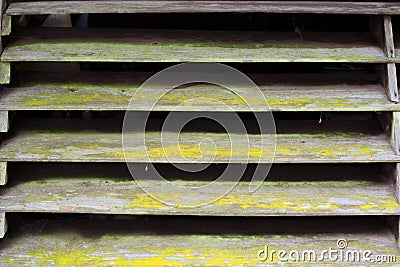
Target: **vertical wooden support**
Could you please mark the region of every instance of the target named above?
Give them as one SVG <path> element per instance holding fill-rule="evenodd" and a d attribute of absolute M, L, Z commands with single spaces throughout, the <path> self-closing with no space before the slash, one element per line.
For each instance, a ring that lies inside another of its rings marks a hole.
<path fill-rule="evenodd" d="M 7 227 L 6 217 L 6 213 L 4 212 L 0 212 L 0 238 L 3 238 L 4 237 L 6 232 L 7 232 L 7 229 L 8 225 Z"/>
<path fill-rule="evenodd" d="M 3 185 L 5 185 L 7 183 L 8 179 L 7 162 L 0 162 L 0 186 Z"/>
<path fill-rule="evenodd" d="M 391 117 L 390 128 L 390 134 L 389 139 L 390 137 L 390 142 L 393 148 L 396 155 L 400 155 L 400 112 L 393 112 Z"/>
<path fill-rule="evenodd" d="M 10 63 L 6 62 L 0 62 L 0 84 L 6 84 L 10 83 L 10 71 L 11 73 Z M 0 0 L 0 17 L 1 33 L 3 33 L 3 18 L 7 17 L 8 16 L 4 16 L 4 14 L 6 7 L 6 1 L 4 0 Z M 0 37 L 1 51 L 3 50 L 2 41 Z M 11 18 L 8 18 L 9 22 L 6 23 L 11 23 Z M 5 24 L 4 27 L 6 26 Z"/>
<path fill-rule="evenodd" d="M 394 102 L 399 102 L 399 97 L 397 81 L 396 66 L 394 63 L 388 63 L 383 66 L 383 69 L 380 69 L 379 72 L 381 83 L 385 89 L 389 99 Z"/>
<path fill-rule="evenodd" d="M 370 16 L 369 24 L 370 34 L 372 38 L 382 49 L 389 58 L 394 58 L 395 56 L 394 42 L 391 18 L 390 16 Z"/>
<path fill-rule="evenodd" d="M 0 111 L 0 132 L 8 132 L 10 125 L 9 115 L 8 111 Z"/>
<path fill-rule="evenodd" d="M 391 18 L 390 16 L 371 16 L 369 22 L 370 34 L 373 40 L 378 43 L 388 58 L 388 60 L 395 57 L 395 50 L 393 34 Z M 396 72 L 396 67 L 394 63 L 387 63 L 380 75 L 381 81 L 385 89 L 389 99 L 394 102 L 399 102 L 398 90 Z"/>
<path fill-rule="evenodd" d="M 6 36 L 10 34 L 11 32 L 12 23 L 11 22 L 12 17 L 7 15 L 3 15 L 3 17 L 1 23 L 1 36 Z"/>

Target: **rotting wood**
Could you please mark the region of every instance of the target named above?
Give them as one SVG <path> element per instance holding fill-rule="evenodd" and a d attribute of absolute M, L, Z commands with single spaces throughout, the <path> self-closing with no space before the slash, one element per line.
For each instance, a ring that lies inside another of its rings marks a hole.
<path fill-rule="evenodd" d="M 27 15 L 50 14 L 102 13 L 190 13 L 194 12 L 198 13 L 225 12 L 249 12 L 286 13 L 347 14 L 391 14 L 396 15 L 400 13 L 400 4 L 393 2 L 334 2 L 320 1 L 312 2 L 298 1 L 292 2 L 284 1 L 280 2 L 276 1 L 179 1 L 73 1 L 22 1 L 20 2 L 12 2 L 7 10 L 7 15 Z"/>
<path fill-rule="evenodd" d="M 342 223 L 336 218 L 303 222 L 299 223 L 298 219 L 278 221 L 274 224 L 266 220 L 259 222 L 235 221 L 237 225 L 234 229 L 230 223 L 233 219 L 223 221 L 201 220 L 200 224 L 193 221 L 167 220 L 147 218 L 145 222 L 139 218 L 125 222 L 121 220 L 110 223 L 105 220 L 92 220 L 72 219 L 58 220 L 54 219 L 37 221 L 27 220 L 30 231 L 22 229 L 1 244 L 0 255 L 0 265 L 37 266 L 37 265 L 78 266 L 87 263 L 97 266 L 142 266 L 150 264 L 156 266 L 164 265 L 173 266 L 218 266 L 222 265 L 237 266 L 271 266 L 280 262 L 276 258 L 261 262 L 256 255 L 267 246 L 270 250 L 299 251 L 314 251 L 318 256 L 328 248 L 337 249 L 337 241 L 343 239 L 348 243 L 349 251 L 368 251 L 373 255 L 400 255 L 393 235 L 380 219 L 379 223 L 370 216 L 370 220 L 361 224 L 359 218 L 352 218 L 350 223 Z M 323 262 L 327 266 L 343 266 L 335 262 Z M 309 262 L 306 266 L 320 266 L 321 262 Z M 307 223 L 307 227 L 301 226 Z"/>
<path fill-rule="evenodd" d="M 101 29 L 90 29 L 43 28 L 37 29 L 21 30 L 13 34 L 0 59 L 5 62 L 36 61 L 111 62 L 357 62 L 384 63 L 388 62 L 388 58 L 380 47 L 372 43 L 367 33 L 304 33 L 302 41 L 295 32 L 278 33 L 274 32 L 254 32 L 244 35 L 239 32 L 174 30 L 138 30 L 116 29 L 109 30 Z"/>
<path fill-rule="evenodd" d="M 355 180 L 335 181 L 305 181 L 299 182 L 265 181 L 255 193 L 249 193 L 249 182 L 240 182 L 235 186 L 236 182 L 214 182 L 211 188 L 204 187 L 209 182 L 189 181 L 173 181 L 174 190 L 165 191 L 164 183 L 156 181 L 148 181 L 151 186 L 151 196 L 144 191 L 148 191 L 146 184 L 140 183 L 144 187 L 139 187 L 133 180 L 127 179 L 123 180 L 106 177 L 44 177 L 33 180 L 20 180 L 16 183 L 11 182 L 4 188 L 0 189 L 0 210 L 8 212 L 94 213 L 99 214 L 170 215 L 238 216 L 303 216 L 360 215 L 400 215 L 400 205 L 386 181 L 376 179 L 376 181 Z M 171 206 L 156 199 L 160 199 L 176 205 Z M 234 189 L 221 198 L 228 188 Z M 194 208 L 186 208 L 189 206 L 197 206 Z M 199 188 L 194 191 L 190 188 Z"/>
<path fill-rule="evenodd" d="M 159 97 L 160 92 L 157 88 L 144 90 L 142 94 L 137 92 L 140 85 L 153 73 L 119 73 L 115 72 L 55 73 L 18 73 L 17 82 L 5 87 L 1 93 L 0 110 L 119 110 L 123 111 L 127 109 L 130 101 L 134 103 L 130 106 L 130 110 L 144 110 Z M 258 86 L 265 97 L 265 100 L 256 97 L 250 98 L 246 92 L 246 87 L 242 91 L 245 99 L 254 111 L 400 111 L 400 106 L 388 100 L 384 88 L 373 75 L 356 75 L 351 73 L 346 75 L 312 74 L 282 74 L 278 75 L 260 74 L 250 74 L 249 76 Z M 225 89 L 210 85 L 191 84 L 171 91 L 159 100 L 153 110 L 162 111 L 170 111 L 179 105 L 179 109 L 185 111 L 226 111 L 225 107 L 221 107 L 221 102 L 228 105 L 235 111 L 251 111 L 247 104 L 236 95 Z M 269 108 L 264 104 L 266 99 Z"/>
<path fill-rule="evenodd" d="M 148 157 L 152 162 L 165 163 L 171 161 L 175 163 L 187 163 L 193 161 L 206 163 L 211 161 L 215 163 L 246 163 L 248 154 L 250 162 L 272 163 L 318 163 L 385 162 L 396 162 L 400 159 L 394 152 L 385 134 L 377 132 L 370 134 L 361 130 L 363 126 L 353 122 L 349 126 L 358 128 L 351 130 L 342 130 L 338 128 L 321 125 L 317 122 L 293 121 L 288 122 L 291 128 L 297 129 L 292 133 L 279 133 L 276 137 L 276 148 L 274 158 L 270 145 L 261 149 L 260 136 L 256 134 L 234 136 L 244 141 L 232 149 L 229 138 L 226 133 L 180 132 L 180 145 L 176 143 L 169 132 L 163 132 L 164 140 L 164 149 L 160 143 L 160 132 L 146 132 L 147 152 L 143 145 L 142 133 L 132 133 L 129 137 L 130 142 L 138 142 L 136 146 L 127 147 L 124 154 L 122 148 L 120 126 L 116 126 L 118 131 L 102 130 L 98 127 L 88 128 L 89 123 L 85 122 L 84 128 L 80 128 L 74 123 L 62 122 L 61 128 L 57 128 L 55 122 L 47 121 L 41 122 L 53 127 L 45 129 L 38 128 L 39 122 L 31 121 L 14 128 L 21 129 L 8 139 L 4 140 L 0 150 L 0 160 L 5 161 L 65 162 L 125 162 L 125 156 L 131 162 L 148 162 Z M 217 143 L 217 149 L 212 145 L 207 143 L 199 149 L 198 143 L 205 138 L 209 138 Z M 106 128 L 107 122 L 102 120 L 101 125 Z M 302 129 L 299 124 L 303 125 L 303 132 L 298 131 Z M 250 147 L 246 144 L 249 137 Z M 284 124 L 278 127 L 282 131 Z M 67 129 L 68 124 L 73 128 Z M 340 125 L 346 125 L 343 121 Z"/>

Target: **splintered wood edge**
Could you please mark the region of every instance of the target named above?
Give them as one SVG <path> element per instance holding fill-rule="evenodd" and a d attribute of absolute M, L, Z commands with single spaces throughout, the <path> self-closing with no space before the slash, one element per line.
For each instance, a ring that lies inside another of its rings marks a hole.
<path fill-rule="evenodd" d="M 6 217 L 6 213 L 2 212 L 0 214 L 0 238 L 3 238 L 5 235 L 7 231 L 8 226 L 7 224 Z"/>

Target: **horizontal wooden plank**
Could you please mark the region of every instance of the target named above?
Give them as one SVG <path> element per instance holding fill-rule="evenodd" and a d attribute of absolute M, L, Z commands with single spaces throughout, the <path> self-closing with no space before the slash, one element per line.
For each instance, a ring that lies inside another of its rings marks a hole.
<path fill-rule="evenodd" d="M 131 162 L 148 162 L 148 158 L 154 163 L 188 163 L 188 160 L 200 163 L 206 163 L 211 161 L 215 163 L 245 163 L 249 155 L 249 163 L 264 162 L 287 163 L 379 162 L 395 162 L 400 161 L 400 157 L 396 156 L 384 133 L 362 133 L 362 127 L 369 122 L 356 123 L 351 121 L 342 125 L 350 124 L 354 126 L 352 131 L 329 127 L 329 121 L 321 125 L 317 122 L 289 121 L 287 125 L 293 128 L 287 133 L 282 132 L 276 136 L 276 149 L 273 159 L 270 145 L 261 149 L 260 136 L 256 134 L 243 135 L 231 133 L 232 138 L 239 141 L 234 144 L 234 150 L 227 133 L 189 132 L 180 132 L 180 144 L 174 142 L 176 134 L 169 132 L 163 132 L 164 142 L 162 147 L 160 139 L 161 135 L 159 131 L 150 131 L 146 133 L 146 147 L 143 146 L 143 136 L 138 132 L 134 132 L 129 135 L 131 147 L 126 147 L 124 152 L 122 148 L 122 135 L 118 126 L 113 131 L 103 129 L 107 126 L 103 119 L 98 122 L 103 128 L 96 127 L 88 128 L 91 121 L 84 121 L 81 128 L 77 127 L 77 122 L 65 120 L 58 123 L 63 129 L 57 128 L 57 122 L 45 121 L 37 121 L 38 124 L 43 123 L 47 124 L 47 129 L 42 129 L 35 125 L 35 121 L 22 122 L 16 133 L 12 133 L 3 142 L 0 149 L 0 161 L 73 162 L 125 162 L 124 154 Z M 212 142 L 203 142 L 200 151 L 199 146 L 200 141 L 209 138 L 217 144 L 216 150 Z M 285 128 L 278 125 L 278 129 Z"/>
<path fill-rule="evenodd" d="M 234 182 L 215 182 L 211 188 L 205 188 L 208 182 L 185 181 L 174 181 L 174 191 L 166 190 L 161 182 L 153 181 L 149 186 L 156 189 L 152 191 L 152 195 L 160 199 L 177 205 L 173 206 L 158 201 L 149 195 L 132 180 L 120 180 L 107 177 L 63 177 L 57 178 L 51 177 L 27 181 L 19 181 L 4 188 L 0 189 L 0 210 L 7 212 L 50 212 L 123 214 L 179 215 L 229 216 L 276 216 L 371 215 L 400 215 L 400 205 L 397 201 L 390 185 L 384 181 L 366 181 L 358 180 L 348 181 L 266 182 L 254 193 L 249 193 L 249 183 L 241 182 L 230 192 L 220 199 L 221 193 L 234 186 Z M 210 203 L 194 208 L 184 208 L 190 206 L 194 206 L 205 203 Z M 200 188 L 194 191 L 188 189 L 194 187 Z"/>
<path fill-rule="evenodd" d="M 147 89 L 138 94 L 138 89 L 143 82 L 153 74 L 148 73 L 102 72 L 39 73 L 19 73 L 12 85 L 4 88 L 1 93 L 0 110 L 97 110 L 126 110 L 130 101 L 135 101 L 130 110 L 146 110 L 159 97 L 161 90 L 157 89 Z M 399 111 L 400 107 L 389 100 L 382 85 L 377 82 L 373 75 L 367 75 L 350 73 L 345 75 L 327 74 L 281 74 L 277 75 L 263 74 L 250 75 L 253 81 L 258 85 L 269 105 L 270 110 L 275 111 Z M 191 84 L 172 91 L 159 100 L 152 110 L 159 111 L 170 111 L 178 107 L 183 111 L 226 111 L 226 106 L 222 107 L 221 103 L 228 104 L 234 111 L 250 111 L 249 107 L 236 94 L 216 86 L 208 85 Z M 252 98 L 243 91 L 245 98 L 255 111 L 266 111 L 265 101 L 255 96 Z M 215 99 L 214 103 L 209 99 Z"/>
<path fill-rule="evenodd" d="M 305 33 L 300 36 L 294 32 L 241 32 L 165 30 L 102 29 L 60 28 L 32 28 L 21 30 L 12 35 L 1 57 L 1 61 L 12 62 L 22 61 L 103 62 L 370 62 L 381 63 L 389 61 L 382 49 L 372 42 L 368 33 Z"/>
<path fill-rule="evenodd" d="M 12 2 L 6 11 L 7 15 L 26 15 L 49 14 L 68 14 L 91 13 L 190 13 L 194 12 L 198 13 L 207 12 L 251 12 L 284 13 L 349 14 L 400 14 L 400 4 L 393 2 L 338 2 L 316 1 L 311 2 L 301 1 L 233 1 L 23 1 L 21 2 Z"/>
<path fill-rule="evenodd" d="M 317 259 L 321 258 L 321 253 L 329 249 L 338 250 L 337 241 L 341 240 L 349 246 L 343 249 L 344 255 L 353 251 L 361 253 L 360 261 L 364 265 L 372 264 L 362 258 L 364 251 L 370 251 L 371 260 L 375 260 L 378 255 L 392 255 L 400 257 L 394 236 L 387 228 L 378 224 L 378 220 L 367 221 L 371 226 L 360 225 L 360 219 L 353 218 L 350 223 L 341 223 L 336 219 L 309 221 L 290 220 L 269 222 L 267 220 L 259 221 L 234 221 L 234 219 L 213 221 L 207 220 L 168 220 L 147 218 L 143 219 L 112 221 L 81 219 L 44 219 L 26 220 L 21 227 L 0 244 L 0 264 L 6 266 L 12 265 L 25 266 L 49 265 L 64 266 L 185 266 L 272 266 L 279 262 L 276 254 L 265 261 L 258 260 L 257 254 L 267 246 L 270 251 L 298 251 L 301 256 L 306 251 L 314 251 Z M 306 260 L 308 266 L 348 266 L 350 262 L 355 263 L 350 257 L 347 261 L 330 260 L 325 252 L 324 260 Z M 308 225 L 308 231 L 302 232 L 303 225 Z M 321 228 L 325 230 L 313 231 L 312 227 Z M 394 258 L 387 265 L 395 264 Z M 236 227 L 232 227 L 232 221 L 236 222 Z M 283 229 L 290 230 L 290 235 Z"/>

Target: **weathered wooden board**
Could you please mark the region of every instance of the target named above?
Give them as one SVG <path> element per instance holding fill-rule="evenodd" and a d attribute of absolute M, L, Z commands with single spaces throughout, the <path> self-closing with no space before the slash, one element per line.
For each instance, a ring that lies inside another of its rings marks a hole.
<path fill-rule="evenodd" d="M 47 124 L 47 129 L 42 129 L 35 125 L 35 121 L 21 123 L 20 130 L 10 135 L 8 139 L 3 141 L 0 151 L 0 161 L 75 162 L 125 162 L 124 154 L 131 162 L 149 162 L 167 163 L 171 161 L 177 163 L 188 163 L 188 159 L 200 163 L 206 163 L 211 161 L 215 163 L 246 163 L 247 156 L 249 163 L 258 163 L 261 155 L 261 162 L 268 163 L 297 163 L 372 162 L 395 162 L 400 161 L 400 157 L 395 154 L 385 133 L 362 133 L 362 126 L 368 122 L 355 123 L 351 121 L 346 124 L 353 124 L 353 130 L 342 131 L 336 127 L 329 127 L 329 122 L 321 125 L 317 122 L 291 121 L 287 124 L 292 128 L 288 133 L 283 133 L 285 126 L 277 126 L 281 133 L 276 136 L 276 150 L 273 158 L 271 145 L 262 148 L 260 142 L 260 136 L 256 134 L 242 135 L 233 133 L 231 137 L 238 141 L 233 148 L 229 136 L 225 133 L 189 132 L 180 132 L 180 144 L 176 143 L 172 137 L 175 133 L 163 132 L 164 142 L 162 148 L 160 131 L 146 132 L 146 147 L 143 146 L 143 135 L 138 132 L 129 134 L 131 147 L 126 147 L 124 152 L 122 148 L 122 135 L 118 126 L 113 131 L 101 129 L 99 127 L 89 128 L 90 121 L 83 121 L 85 127 L 78 128 L 75 122 L 66 120 L 58 123 L 61 128 L 57 129 L 57 122 L 47 121 L 36 121 L 37 124 L 43 123 Z M 199 142 L 208 138 L 216 143 L 216 150 L 212 142 L 203 142 L 200 151 Z M 101 127 L 106 127 L 106 120 L 100 120 Z M 340 124 L 347 125 L 341 121 Z"/>
<path fill-rule="evenodd" d="M 0 238 L 3 238 L 5 235 L 7 231 L 7 225 L 6 216 L 5 212 L 1 211 L 3 212 L 0 212 Z"/>
<path fill-rule="evenodd" d="M 130 110 L 145 110 L 158 99 L 161 91 L 157 88 L 144 90 L 138 94 L 138 89 L 143 82 L 153 74 L 147 73 L 73 72 L 69 73 L 20 73 L 13 84 L 3 89 L 1 93 L 0 110 L 126 110 L 130 101 L 136 103 L 130 106 Z M 286 74 L 274 75 L 264 74 L 250 75 L 251 79 L 258 85 L 268 103 L 269 108 L 265 105 L 265 101 L 255 96 L 251 97 L 243 88 L 243 97 L 251 106 L 253 110 L 260 111 L 270 110 L 275 111 L 400 111 L 400 106 L 390 101 L 386 95 L 383 86 L 371 75 L 355 74 L 351 73 L 346 75 L 326 74 Z M 152 110 L 161 111 L 170 111 L 179 105 L 179 109 L 185 111 L 226 111 L 226 106 L 222 107 L 220 103 L 224 103 L 236 111 L 250 111 L 244 100 L 228 90 L 216 86 L 208 85 L 190 84 L 171 91 L 159 100 Z"/>
<path fill-rule="evenodd" d="M 64 177 L 57 178 L 51 177 L 13 183 L 0 190 L 0 210 L 8 212 L 49 212 L 122 214 L 181 215 L 225 216 L 282 216 L 365 215 L 400 215 L 400 207 L 390 185 L 385 181 L 364 181 L 360 180 L 346 181 L 315 181 L 293 182 L 266 182 L 254 193 L 249 193 L 249 183 L 241 182 L 230 192 L 220 199 L 221 193 L 234 186 L 234 182 L 215 182 L 212 188 L 200 188 L 208 182 L 184 181 L 174 181 L 174 191 L 166 191 L 162 183 L 156 181 L 150 182 L 152 188 L 159 188 L 151 192 L 157 199 L 149 195 L 132 180 L 121 180 L 108 178 L 78 177 Z M 175 204 L 175 207 L 156 200 L 161 199 Z M 208 204 L 193 208 L 186 208 L 190 206 L 195 206 L 204 203 Z M 192 191 L 187 188 L 199 187 L 197 191 Z"/>
<path fill-rule="evenodd" d="M 61 14 L 92 13 L 160 13 L 221 12 L 257 12 L 280 13 L 315 13 L 319 14 L 323 13 L 330 14 L 391 14 L 395 15 L 400 13 L 400 5 L 395 2 L 339 2 L 317 1 L 313 2 L 299 1 L 294 2 L 282 1 L 72 1 L 25 1 L 21 2 L 12 2 L 6 12 L 9 15 Z"/>
<path fill-rule="evenodd" d="M 312 231 L 316 224 L 308 221 L 308 231 L 302 232 L 298 220 L 276 221 L 274 225 L 262 220 L 263 226 L 253 221 L 247 223 L 243 221 L 241 227 L 237 226 L 233 229 L 227 221 L 218 221 L 202 220 L 197 222 L 193 220 L 180 222 L 176 220 L 149 219 L 145 221 L 138 218 L 124 222 L 106 222 L 98 220 L 54 220 L 27 221 L 20 231 L 7 238 L 6 242 L 0 243 L 0 266 L 36 266 L 40 265 L 71 266 L 259 266 L 275 266 L 279 262 L 276 255 L 263 262 L 256 255 L 267 246 L 269 250 L 299 251 L 300 256 L 306 251 L 314 251 L 318 259 L 324 250 L 338 250 L 337 241 L 341 240 L 348 245 L 342 252 L 360 251 L 362 253 L 367 250 L 371 252 L 371 261 L 379 255 L 393 255 L 399 258 L 399 252 L 394 237 L 386 227 L 378 225 L 373 219 L 369 227 L 361 225 L 355 217 L 350 223 L 344 224 L 332 219 L 317 222 L 326 230 Z M 331 261 L 325 253 L 325 260 L 300 262 L 299 265 L 316 266 L 349 266 L 349 261 Z M 290 229 L 290 234 L 282 233 L 282 229 Z M 191 231 L 181 232 L 188 228 L 188 224 L 192 226 Z M 362 261 L 362 265 L 371 265 L 371 263 Z M 393 260 L 385 265 L 395 265 Z M 260 228 L 265 230 L 260 232 Z"/>
<path fill-rule="evenodd" d="M 9 116 L 8 111 L 0 111 L 0 131 L 1 133 L 8 132 L 10 125 Z"/>
<path fill-rule="evenodd" d="M 397 81 L 397 77 L 396 64 L 394 63 L 388 63 L 384 68 L 381 73 L 381 80 L 384 87 L 387 95 L 390 100 L 394 102 L 399 102 L 399 95 Z"/>
<path fill-rule="evenodd" d="M 24 61 L 99 62 L 369 62 L 382 63 L 390 60 L 379 46 L 374 44 L 367 33 L 302 33 L 302 38 L 295 32 L 278 33 L 274 32 L 233 32 L 211 31 L 163 30 L 139 30 L 117 29 L 108 30 L 96 29 L 37 28 L 20 30 L 12 36 L 0 59 L 6 62 Z"/>
<path fill-rule="evenodd" d="M 0 84 L 6 84 L 10 83 L 11 69 L 10 63 L 4 62 L 0 62 Z"/>
<path fill-rule="evenodd" d="M 7 163 L 5 162 L 0 162 L 0 185 L 4 185 L 6 184 L 8 179 L 7 170 Z"/>
<path fill-rule="evenodd" d="M 12 19 L 11 16 L 3 15 L 1 25 L 1 34 L 2 36 L 6 36 L 10 34 L 11 32 L 12 23 Z"/>

